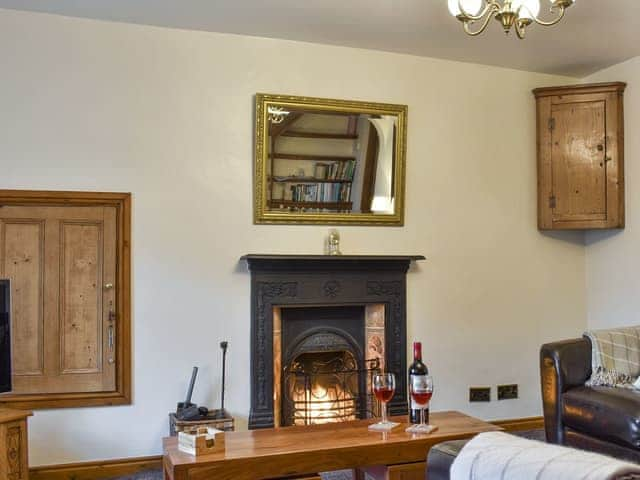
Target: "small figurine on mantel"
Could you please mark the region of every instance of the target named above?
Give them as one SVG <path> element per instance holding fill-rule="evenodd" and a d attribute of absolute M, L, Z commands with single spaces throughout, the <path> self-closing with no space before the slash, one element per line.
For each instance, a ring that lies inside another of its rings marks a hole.
<path fill-rule="evenodd" d="M 340 235 L 337 229 L 331 229 L 327 241 L 327 252 L 326 250 L 327 255 L 341 255 L 340 246 Z"/>

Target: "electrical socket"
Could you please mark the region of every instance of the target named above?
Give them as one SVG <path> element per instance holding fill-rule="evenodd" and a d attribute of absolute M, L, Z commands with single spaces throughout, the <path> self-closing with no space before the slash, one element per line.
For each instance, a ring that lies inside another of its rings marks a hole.
<path fill-rule="evenodd" d="M 498 396 L 498 400 L 518 399 L 518 384 L 510 384 L 508 385 L 499 385 L 497 388 Z"/>
<path fill-rule="evenodd" d="M 491 402 L 491 387 L 470 387 L 469 392 L 469 402 Z"/>

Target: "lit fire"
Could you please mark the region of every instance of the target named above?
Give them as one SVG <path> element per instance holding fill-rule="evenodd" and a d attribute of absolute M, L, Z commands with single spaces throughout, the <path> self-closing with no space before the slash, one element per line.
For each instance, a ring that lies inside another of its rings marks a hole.
<path fill-rule="evenodd" d="M 333 384 L 329 387 L 325 387 L 316 382 L 311 388 L 295 394 L 293 399 L 295 408 L 294 421 L 294 425 L 302 425 L 343 422 L 356 419 L 356 401 L 353 395 L 343 390 L 340 385 Z"/>

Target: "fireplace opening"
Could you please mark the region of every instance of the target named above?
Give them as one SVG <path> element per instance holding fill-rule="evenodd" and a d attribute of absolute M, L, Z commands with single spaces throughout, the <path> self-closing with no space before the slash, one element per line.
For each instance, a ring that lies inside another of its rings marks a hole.
<path fill-rule="evenodd" d="M 384 367 L 384 304 L 364 305 L 316 306 L 293 307 L 283 306 L 274 308 L 274 409 L 276 425 L 286 426 L 341 422 L 378 416 L 380 411 L 371 393 L 371 379 L 374 373 L 381 371 Z"/>
<path fill-rule="evenodd" d="M 283 370 L 285 398 L 284 412 L 286 425 L 305 425 L 341 422 L 376 416 L 375 403 L 367 388 L 374 372 L 381 371 L 378 359 L 368 361 L 365 368 L 359 368 L 357 360 L 351 352 L 344 351 L 340 352 L 325 352 L 303 353 Z"/>

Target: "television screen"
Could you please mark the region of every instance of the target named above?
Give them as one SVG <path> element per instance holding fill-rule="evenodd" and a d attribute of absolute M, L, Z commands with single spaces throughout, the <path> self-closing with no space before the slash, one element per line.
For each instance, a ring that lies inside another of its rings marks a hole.
<path fill-rule="evenodd" d="M 11 378 L 11 351 L 10 328 L 10 289 L 9 280 L 4 280 L 0 279 L 0 393 L 8 392 L 12 389 Z"/>

